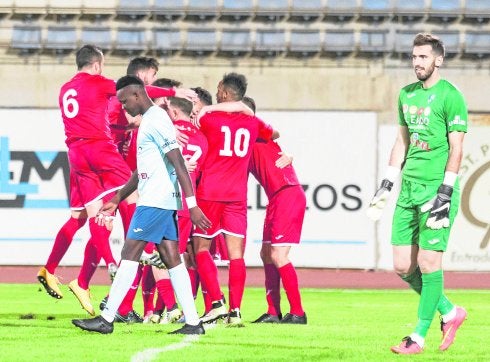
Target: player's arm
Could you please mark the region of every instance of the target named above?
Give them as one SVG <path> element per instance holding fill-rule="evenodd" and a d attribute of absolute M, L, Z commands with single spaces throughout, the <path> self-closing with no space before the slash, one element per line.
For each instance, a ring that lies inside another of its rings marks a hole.
<path fill-rule="evenodd" d="M 184 88 L 164 88 L 148 85 L 145 88 L 149 97 L 153 99 L 155 98 L 168 97 L 175 97 L 184 98 L 189 100 L 193 102 L 197 100 L 197 94 L 193 90 Z"/>
<path fill-rule="evenodd" d="M 125 199 L 130 195 L 137 189 L 138 183 L 138 173 L 136 169 L 131 176 L 129 180 L 108 202 L 104 203 L 102 207 L 99 210 L 96 217 L 96 221 L 100 226 L 104 226 L 108 227 L 108 222 L 112 219 L 115 212 L 120 202 Z"/>
<path fill-rule="evenodd" d="M 430 229 L 439 229 L 449 227 L 450 223 L 449 214 L 452 194 L 454 185 L 457 179 L 460 166 L 463 154 L 463 141 L 465 133 L 463 132 L 456 131 L 448 133 L 449 151 L 449 155 L 445 170 L 445 174 L 443 182 L 438 189 L 436 196 L 430 200 L 421 207 L 421 212 L 425 212 L 430 211 L 426 224 Z"/>
<path fill-rule="evenodd" d="M 400 124 L 396 139 L 390 155 L 389 163 L 384 177 L 369 205 L 367 212 L 368 217 L 374 221 L 378 221 L 381 216 L 392 189 L 394 183 L 398 177 L 405 160 L 409 144 L 409 136 L 408 127 Z"/>
<path fill-rule="evenodd" d="M 254 114 L 253 110 L 246 105 L 240 101 L 233 102 L 224 102 L 212 105 L 203 106 L 195 117 L 192 117 L 192 122 L 196 127 L 200 128 L 200 121 L 201 117 L 207 113 L 214 112 L 241 113 L 248 115 L 253 116 Z"/>
<path fill-rule="evenodd" d="M 179 183 L 183 192 L 186 196 L 186 202 L 189 209 L 191 219 L 194 225 L 195 225 L 202 229 L 208 229 L 211 225 L 210 220 L 206 217 L 197 205 L 191 180 L 186 168 L 184 159 L 179 149 L 175 148 L 167 152 L 166 156 L 173 165 L 174 166 Z"/>

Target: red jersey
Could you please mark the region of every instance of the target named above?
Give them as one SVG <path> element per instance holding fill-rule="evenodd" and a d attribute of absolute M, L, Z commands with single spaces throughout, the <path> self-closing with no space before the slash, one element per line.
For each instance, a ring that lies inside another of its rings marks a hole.
<path fill-rule="evenodd" d="M 63 120 L 67 145 L 78 139 L 111 140 L 111 133 L 105 115 L 108 100 L 111 96 L 116 95 L 115 82 L 101 75 L 93 75 L 83 72 L 76 74 L 73 78 L 62 86 L 59 95 L 59 105 Z"/>
<path fill-rule="evenodd" d="M 208 154 L 204 163 L 197 193 L 197 198 L 213 201 L 243 201 L 247 199 L 248 166 L 255 141 L 259 138 L 266 140 L 271 138 L 273 131 L 271 127 L 255 116 L 250 116 L 240 113 L 211 112 L 201 117 L 201 130 L 206 137 L 209 145 Z"/>
<path fill-rule="evenodd" d="M 274 141 L 271 140 L 267 142 L 257 142 L 254 146 L 249 165 L 249 170 L 254 176 L 263 188 L 266 194 L 269 199 L 278 191 L 287 186 L 299 185 L 300 184 L 294 169 L 292 165 L 282 168 L 277 167 L 275 164 L 276 160 L 280 157 L 279 153 L 282 151 L 279 145 Z"/>

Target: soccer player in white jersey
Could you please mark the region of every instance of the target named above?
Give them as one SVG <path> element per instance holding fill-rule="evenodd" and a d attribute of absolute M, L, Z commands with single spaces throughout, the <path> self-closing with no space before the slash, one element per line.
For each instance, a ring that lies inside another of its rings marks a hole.
<path fill-rule="evenodd" d="M 101 222 L 117 208 L 118 203 L 137 189 L 139 196 L 136 210 L 131 222 L 121 256 L 121 263 L 111 288 L 106 306 L 99 317 L 91 319 L 76 319 L 72 321 L 74 325 L 82 329 L 102 333 L 112 333 L 115 315 L 120 304 L 134 279 L 142 252 L 148 242 L 155 242 L 161 257 L 168 269 L 177 298 L 183 309 L 186 325 L 171 333 L 188 334 L 204 334 L 205 332 L 199 320 L 192 293 L 189 277 L 184 265 L 181 261 L 178 249 L 178 241 L 176 210 L 182 207 L 179 183 L 185 195 L 192 222 L 200 228 L 207 229 L 212 225 L 197 205 L 191 181 L 176 140 L 175 129 L 167 114 L 152 102 L 145 90 L 143 82 L 134 76 L 125 76 L 116 83 L 117 95 L 126 111 L 132 116 L 143 115 L 138 134 L 137 145 L 137 169 L 128 182 L 113 198 L 101 208 L 98 215 Z"/>

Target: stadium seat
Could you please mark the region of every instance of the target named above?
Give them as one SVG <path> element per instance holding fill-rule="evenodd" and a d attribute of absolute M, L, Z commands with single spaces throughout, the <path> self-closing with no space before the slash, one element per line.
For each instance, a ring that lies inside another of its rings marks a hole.
<path fill-rule="evenodd" d="M 490 0 L 466 0 L 464 5 L 463 16 L 465 20 L 472 21 L 479 23 L 484 23 L 490 21 Z"/>
<path fill-rule="evenodd" d="M 79 17 L 83 6 L 82 0 L 75 0 L 71 1 L 61 0 L 49 0 L 49 6 L 48 13 L 50 18 L 54 18 L 56 20 L 61 21 L 59 22 L 71 21 Z"/>
<path fill-rule="evenodd" d="M 284 19 L 288 16 L 289 6 L 289 0 L 257 0 L 255 19 L 259 21 L 271 22 L 275 22 L 280 21 Z"/>
<path fill-rule="evenodd" d="M 105 21 L 113 17 L 114 17 L 116 8 L 118 3 L 117 0 L 103 0 L 105 1 L 97 0 L 83 0 L 83 6 L 82 10 L 81 19 L 85 19 L 90 20 L 96 22 Z"/>
<path fill-rule="evenodd" d="M 41 26 L 14 26 L 11 39 L 10 46 L 11 48 L 19 50 L 22 55 L 26 54 L 30 54 L 37 53 L 41 49 L 42 45 L 42 41 Z"/>
<path fill-rule="evenodd" d="M 413 0 L 409 1 L 405 0 L 395 0 L 394 11 L 395 18 L 400 20 L 404 22 L 412 22 L 421 20 L 425 17 L 426 9 L 425 0 Z"/>
<path fill-rule="evenodd" d="M 202 21 L 206 21 L 214 19 L 219 15 L 219 8 L 217 0 L 188 0 L 188 4 L 187 13 L 184 19 L 193 21 L 197 20 Z"/>
<path fill-rule="evenodd" d="M 287 49 L 287 47 L 284 30 L 270 30 L 258 29 L 256 33 L 255 41 L 253 51 L 254 49 L 254 55 L 261 56 L 269 57 L 274 56 L 278 56 L 284 53 Z"/>
<path fill-rule="evenodd" d="M 190 29 L 187 31 L 186 40 L 183 49 L 185 54 L 197 55 L 201 56 L 205 55 L 209 55 L 217 50 L 217 38 L 215 30 L 205 29 Z"/>
<path fill-rule="evenodd" d="M 346 56 L 354 52 L 356 44 L 355 43 L 354 30 L 329 30 L 324 33 L 323 49 L 323 53 L 329 56 L 341 57 Z"/>
<path fill-rule="evenodd" d="M 359 43 L 359 53 L 362 55 L 367 55 L 376 57 L 381 56 L 390 51 L 388 40 L 388 30 L 370 30 L 361 30 L 360 34 Z"/>
<path fill-rule="evenodd" d="M 47 14 L 48 6 L 48 0 L 15 0 L 12 7 L 13 11 L 11 17 L 15 20 L 22 20 L 26 22 L 37 20 L 44 18 Z"/>
<path fill-rule="evenodd" d="M 413 30 L 396 30 L 394 42 L 394 53 L 401 55 L 407 59 L 411 58 L 412 51 L 413 45 L 413 41 L 415 37 L 419 31 Z"/>
<path fill-rule="evenodd" d="M 109 52 L 112 48 L 112 39 L 111 32 L 110 28 L 106 27 L 102 27 L 96 26 L 98 27 L 86 27 L 82 28 L 81 39 L 81 44 L 93 44 L 101 48 L 105 52 Z"/>
<path fill-rule="evenodd" d="M 184 17 L 186 9 L 185 0 L 154 0 L 153 10 L 153 14 L 156 20 L 171 21 L 175 21 Z"/>
<path fill-rule="evenodd" d="M 290 38 L 288 52 L 291 55 L 304 57 L 313 56 L 321 51 L 320 31 L 316 30 L 292 30 L 290 34 Z"/>
<path fill-rule="evenodd" d="M 117 32 L 115 45 L 113 50 L 113 54 L 127 56 L 136 56 L 142 53 L 147 50 L 147 46 L 146 39 L 145 29 L 141 28 L 118 28 Z"/>
<path fill-rule="evenodd" d="M 67 54 L 73 51 L 77 48 L 78 39 L 77 34 L 75 27 L 68 27 L 50 26 L 47 30 L 47 34 L 46 39 L 44 45 L 44 49 L 53 52 L 58 55 L 62 55 Z"/>
<path fill-rule="evenodd" d="M 149 17 L 151 12 L 150 0 L 119 0 L 119 4 L 116 10 L 116 18 L 119 20 L 128 21 L 139 21 Z"/>
<path fill-rule="evenodd" d="M 224 0 L 221 9 L 221 13 L 220 20 L 229 21 L 243 21 L 248 19 L 254 16 L 254 7 L 253 0 Z"/>
<path fill-rule="evenodd" d="M 155 50 L 157 54 L 167 56 L 171 55 L 181 50 L 182 47 L 181 34 L 180 30 L 158 28 L 153 30 L 153 50 Z"/>
<path fill-rule="evenodd" d="M 359 9 L 357 0 L 327 0 L 327 3 L 325 17 L 324 19 L 328 20 L 332 20 L 340 22 L 344 22 L 349 21 L 355 18 L 358 14 Z"/>
<path fill-rule="evenodd" d="M 369 21 L 374 22 L 381 22 L 388 19 L 392 17 L 393 13 L 393 8 L 390 0 L 362 0 L 360 10 L 360 19 Z"/>
<path fill-rule="evenodd" d="M 243 56 L 251 52 L 252 50 L 251 32 L 248 30 L 241 30 L 231 29 L 229 30 L 223 30 L 221 33 L 221 40 L 219 44 L 219 54 L 227 56 Z"/>
<path fill-rule="evenodd" d="M 433 34 L 439 37 L 443 41 L 445 48 L 445 54 L 446 58 L 450 58 L 458 55 L 461 51 L 461 45 L 462 43 L 460 39 L 460 34 L 458 30 L 450 31 L 452 30 L 435 31 L 434 29 Z"/>
<path fill-rule="evenodd" d="M 463 55 L 467 57 L 482 58 L 490 56 L 490 32 L 472 31 L 467 31 L 465 37 Z"/>
<path fill-rule="evenodd" d="M 323 16 L 323 0 L 292 0 L 290 11 L 290 15 L 288 20 L 292 21 L 305 22 L 309 22 L 317 20 Z"/>
<path fill-rule="evenodd" d="M 446 23 L 452 22 L 459 18 L 462 13 L 461 5 L 459 0 L 431 0 L 431 5 L 430 5 L 428 14 L 429 16 L 429 20 L 434 21 Z"/>

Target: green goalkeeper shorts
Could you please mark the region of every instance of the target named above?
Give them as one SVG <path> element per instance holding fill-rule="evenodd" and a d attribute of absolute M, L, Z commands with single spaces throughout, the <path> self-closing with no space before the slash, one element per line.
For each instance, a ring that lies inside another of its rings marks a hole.
<path fill-rule="evenodd" d="M 451 201 L 449 219 L 450 217 L 450 227 L 437 230 L 429 229 L 426 224 L 430 211 L 423 213 L 420 210 L 422 206 L 436 195 L 439 185 L 424 185 L 412 181 L 402 180 L 401 190 L 397 202 L 393 218 L 391 244 L 400 246 L 407 245 L 418 244 L 421 249 L 439 251 L 446 251 L 450 232 L 452 226 L 459 207 L 460 196 L 459 183 L 456 184 L 453 190 Z"/>

